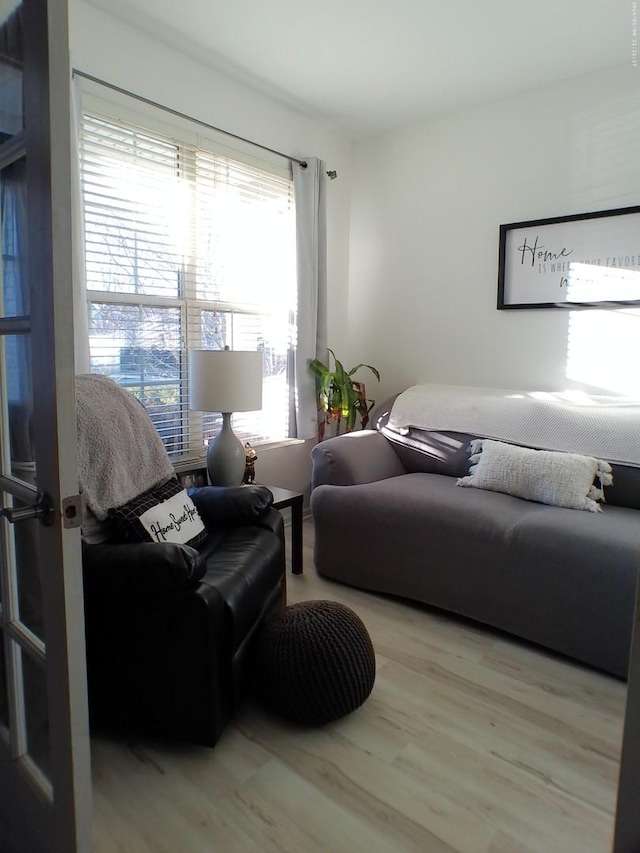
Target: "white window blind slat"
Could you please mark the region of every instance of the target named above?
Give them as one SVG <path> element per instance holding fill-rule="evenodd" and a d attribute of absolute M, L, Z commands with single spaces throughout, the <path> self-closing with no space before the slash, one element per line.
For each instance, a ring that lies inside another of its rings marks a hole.
<path fill-rule="evenodd" d="M 87 286 L 89 297 L 91 369 L 109 375 L 137 396 L 144 403 L 170 454 L 199 456 L 205 443 L 220 430 L 221 419 L 218 413 L 193 413 L 188 409 L 188 349 L 199 348 L 261 350 L 264 354 L 263 411 L 234 414 L 234 429 L 241 439 L 257 443 L 285 438 L 288 434 L 290 352 L 295 343 L 296 288 L 295 283 L 295 224 L 292 181 L 204 148 L 88 112 L 83 117 L 80 166 L 84 200 Z"/>

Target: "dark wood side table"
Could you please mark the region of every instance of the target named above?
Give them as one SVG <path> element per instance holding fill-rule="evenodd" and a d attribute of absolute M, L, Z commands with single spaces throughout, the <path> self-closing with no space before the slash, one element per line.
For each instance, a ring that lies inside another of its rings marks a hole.
<path fill-rule="evenodd" d="M 279 510 L 289 508 L 291 512 L 291 536 L 292 546 L 291 561 L 293 574 L 301 574 L 303 570 L 303 494 L 274 486 L 267 485 L 274 497 L 274 508 Z"/>

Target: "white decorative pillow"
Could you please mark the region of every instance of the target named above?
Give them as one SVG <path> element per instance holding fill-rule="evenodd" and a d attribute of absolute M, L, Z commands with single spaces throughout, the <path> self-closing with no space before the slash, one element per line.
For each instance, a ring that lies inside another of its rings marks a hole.
<path fill-rule="evenodd" d="M 591 457 L 570 453 L 530 449 L 488 439 L 476 439 L 471 444 L 471 463 L 469 475 L 457 480 L 457 485 L 491 490 L 546 504 L 596 512 L 601 511 L 598 501 L 604 499 L 603 486 L 612 484 L 611 465 Z M 597 476 L 600 484 L 599 489 L 593 484 Z"/>
<path fill-rule="evenodd" d="M 186 491 L 174 477 L 168 481 L 150 489 L 120 507 L 109 510 L 109 515 L 127 542 L 170 542 L 188 544 L 195 548 L 207 538 L 207 531 L 193 502 Z"/>

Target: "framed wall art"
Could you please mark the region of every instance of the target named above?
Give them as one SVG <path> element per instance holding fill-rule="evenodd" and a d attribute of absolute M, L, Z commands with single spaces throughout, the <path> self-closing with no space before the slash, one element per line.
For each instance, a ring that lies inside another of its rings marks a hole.
<path fill-rule="evenodd" d="M 207 471 L 206 467 L 201 467 L 187 470 L 177 470 L 176 473 L 177 477 L 183 488 L 190 489 L 188 488 L 204 486 L 208 485 Z"/>
<path fill-rule="evenodd" d="M 640 304 L 640 206 L 501 225 L 500 232 L 497 309 L 617 307 Z"/>

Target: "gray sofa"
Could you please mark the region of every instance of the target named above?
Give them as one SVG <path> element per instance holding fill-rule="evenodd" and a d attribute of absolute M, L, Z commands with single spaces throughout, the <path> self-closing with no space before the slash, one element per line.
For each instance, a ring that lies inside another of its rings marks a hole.
<path fill-rule="evenodd" d="M 456 479 L 468 473 L 470 435 L 419 430 L 396 432 L 388 427 L 388 404 L 372 420 L 372 429 L 324 440 L 313 449 L 311 508 L 315 527 L 315 563 L 319 574 L 367 590 L 391 594 L 435 606 L 510 633 L 623 678 L 627 675 L 640 551 L 640 468 L 613 465 L 614 483 L 605 490 L 604 512 L 594 513 L 533 502 L 494 491 L 456 487 Z"/>

